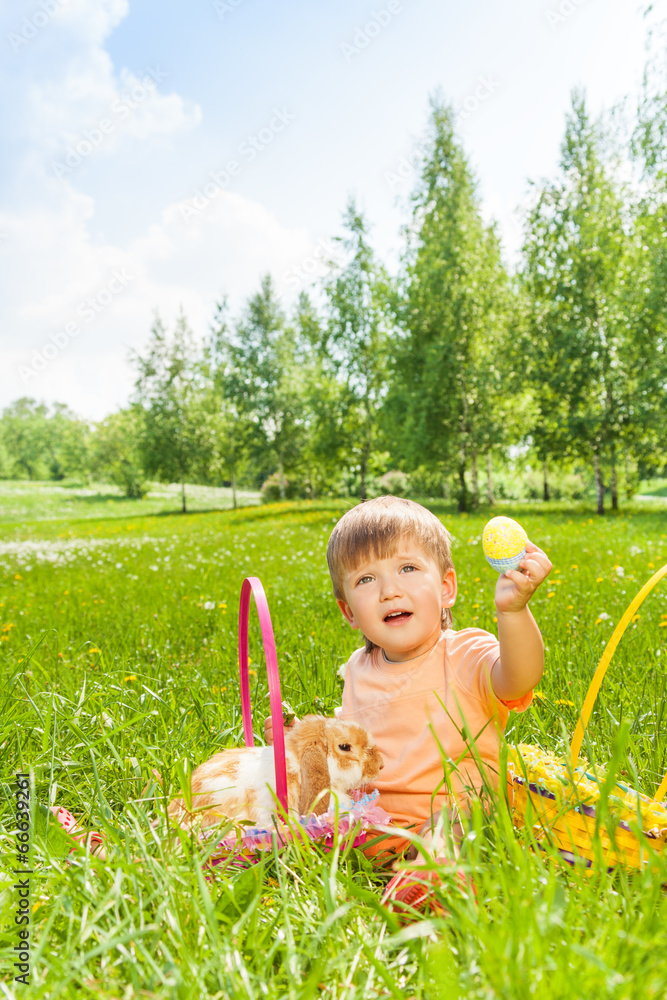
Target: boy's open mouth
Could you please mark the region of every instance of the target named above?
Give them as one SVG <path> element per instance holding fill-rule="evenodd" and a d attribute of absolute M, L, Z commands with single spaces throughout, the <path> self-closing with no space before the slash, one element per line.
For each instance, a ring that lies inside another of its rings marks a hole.
<path fill-rule="evenodd" d="M 397 624 L 409 620 L 412 616 L 412 612 L 402 611 L 396 611 L 390 613 L 384 617 L 383 622 L 390 624 Z"/>

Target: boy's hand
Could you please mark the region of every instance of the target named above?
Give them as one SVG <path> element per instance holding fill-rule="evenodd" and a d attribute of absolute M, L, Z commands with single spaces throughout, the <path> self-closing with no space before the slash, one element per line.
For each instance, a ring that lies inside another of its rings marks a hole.
<path fill-rule="evenodd" d="M 509 570 L 499 576 L 495 592 L 495 602 L 498 612 L 517 612 L 524 608 L 537 588 L 551 572 L 552 564 L 547 555 L 532 542 L 526 541 L 526 557 L 520 562 L 520 570 Z"/>
<path fill-rule="evenodd" d="M 265 738 L 267 745 L 273 745 L 273 730 L 271 717 L 265 718 L 264 727 Z M 286 730 L 292 728 L 299 720 L 293 715 L 290 721 L 285 723 L 284 728 Z"/>

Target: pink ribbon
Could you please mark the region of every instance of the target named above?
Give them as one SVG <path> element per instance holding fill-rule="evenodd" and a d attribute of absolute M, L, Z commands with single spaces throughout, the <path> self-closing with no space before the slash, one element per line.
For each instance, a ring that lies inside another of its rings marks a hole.
<path fill-rule="evenodd" d="M 266 596 L 261 581 L 256 576 L 244 579 L 241 591 L 239 617 L 239 661 L 243 727 L 246 746 L 254 747 L 248 665 L 248 627 L 250 600 L 251 592 L 254 597 L 259 619 L 264 649 L 268 680 L 273 739 L 275 770 L 275 789 L 277 798 L 286 814 L 288 805 L 285 747 L 281 691 L 274 635 Z"/>

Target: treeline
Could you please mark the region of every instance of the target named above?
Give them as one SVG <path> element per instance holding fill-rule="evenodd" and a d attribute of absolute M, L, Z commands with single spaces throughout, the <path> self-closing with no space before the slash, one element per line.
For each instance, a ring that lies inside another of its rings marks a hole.
<path fill-rule="evenodd" d="M 351 201 L 343 216 L 343 231 L 325 277 L 286 314 L 267 274 L 238 317 L 230 317 L 225 298 L 218 305 L 209 338 L 196 342 L 183 315 L 169 334 L 157 317 L 146 352 L 132 356 L 137 386 L 131 406 L 89 428 L 61 406 L 49 414 L 33 400 L 18 400 L 0 418 L 0 469 L 4 475 L 71 474 L 87 469 L 121 484 L 128 495 L 141 495 L 144 480 L 262 485 L 266 498 L 346 494 L 364 497 L 378 488 L 422 495 L 455 496 L 461 511 L 494 496 L 493 470 L 527 450 L 541 469 L 543 498 L 549 499 L 553 469 L 590 469 L 601 514 L 607 492 L 616 508 L 622 482 L 664 471 L 667 422 L 667 155 L 667 92 L 646 87 L 632 130 L 591 119 L 582 94 L 573 93 L 556 177 L 532 186 L 531 202 L 523 217 L 524 235 L 520 266 L 511 274 L 504 263 L 495 226 L 484 223 L 473 172 L 455 130 L 455 114 L 447 104 L 432 100 L 428 139 L 422 146 L 399 273 L 391 276 L 372 249 L 364 216 Z"/>

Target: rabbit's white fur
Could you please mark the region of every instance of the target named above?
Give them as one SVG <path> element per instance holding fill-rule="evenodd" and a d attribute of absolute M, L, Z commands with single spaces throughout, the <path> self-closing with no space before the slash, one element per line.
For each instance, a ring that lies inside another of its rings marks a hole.
<path fill-rule="evenodd" d="M 382 759 L 369 733 L 358 724 L 317 716 L 307 716 L 286 733 L 285 745 L 289 811 L 297 816 L 313 809 L 319 814 L 329 806 L 329 791 L 334 792 L 341 808 L 350 807 L 350 791 L 373 781 L 383 766 Z M 190 827 L 197 816 L 202 827 L 210 827 L 227 819 L 266 827 L 276 813 L 274 757 L 273 746 L 224 750 L 214 756 L 194 770 L 191 781 L 192 812 L 188 811 L 182 798 L 176 799 L 169 806 L 168 813 L 184 827 Z"/>

